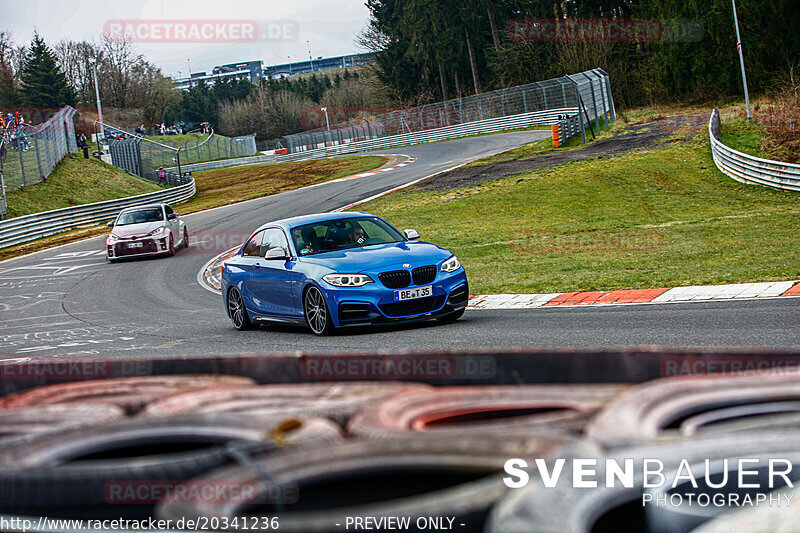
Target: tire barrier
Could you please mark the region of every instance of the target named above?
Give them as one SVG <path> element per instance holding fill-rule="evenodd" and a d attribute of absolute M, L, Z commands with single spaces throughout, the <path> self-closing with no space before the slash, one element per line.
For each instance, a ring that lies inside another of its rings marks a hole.
<path fill-rule="evenodd" d="M 147 404 L 170 394 L 183 390 L 190 390 L 222 385 L 237 386 L 247 386 L 255 383 L 249 378 L 240 376 L 192 375 L 169 375 L 167 376 L 149 376 L 83 381 L 40 387 L 15 394 L 0 399 L 0 409 L 6 409 L 15 407 L 78 403 L 107 404 L 118 406 L 130 414 L 134 414 Z"/>
<path fill-rule="evenodd" d="M 231 417 L 224 414 L 206 414 L 154 419 L 137 419 L 116 423 L 32 436 L 0 449 L 0 512 L 79 512 L 87 514 L 113 511 L 115 494 L 109 492 L 111 482 L 120 484 L 120 491 L 137 484 L 184 481 L 231 461 L 227 446 L 233 444 L 243 453 L 258 455 L 293 446 L 309 446 L 337 442 L 342 439 L 341 429 L 331 421 L 313 417 L 289 419 L 282 416 L 245 416 Z M 157 502 L 126 502 L 129 513 L 146 512 Z"/>
<path fill-rule="evenodd" d="M 412 395 L 425 393 L 433 387 L 407 382 L 351 382 L 347 383 L 317 383 L 286 385 L 271 385 L 244 387 L 217 387 L 171 395 L 150 404 L 142 413 L 147 416 L 166 416 L 188 413 L 234 412 L 239 413 L 281 413 L 286 414 L 301 413 L 307 416 L 323 416 L 344 424 L 358 411 L 366 406 L 398 393 L 405 392 Z"/>
<path fill-rule="evenodd" d="M 81 426 L 103 424 L 120 420 L 125 417 L 125 412 L 115 405 L 53 405 L 29 407 L 20 407 L 0 410 L 0 443 L 7 444 L 6 439 L 21 436 L 63 430 Z"/>
<path fill-rule="evenodd" d="M 797 531 L 800 523 L 800 506 L 796 504 L 779 508 L 769 507 L 751 508 L 728 512 L 707 522 L 695 529 L 691 533 L 792 533 Z M 781 498 L 790 498 L 794 502 L 800 501 L 800 490 L 796 488 L 776 491 L 771 494 Z"/>
<path fill-rule="evenodd" d="M 772 480 L 769 464 L 770 456 L 753 456 L 747 458 L 757 462 L 752 467 L 753 475 L 746 476 L 747 484 L 755 484 L 758 488 L 739 487 L 739 470 L 735 460 L 717 460 L 710 464 L 708 479 L 705 472 L 705 462 L 689 466 L 695 483 L 684 480 L 674 487 L 666 486 L 646 491 L 653 499 L 645 503 L 645 513 L 648 533 L 689 533 L 702 524 L 723 513 L 724 509 L 709 504 L 704 506 L 688 504 L 688 494 L 707 494 L 710 501 L 718 495 L 722 497 L 732 494 L 743 500 L 746 496 L 755 499 L 761 487 L 768 487 L 779 490 L 795 484 L 800 478 L 800 473 L 795 469 L 787 475 L 787 480 L 779 476 Z M 787 460 L 794 464 L 800 464 L 800 452 L 781 456 L 781 460 Z M 668 479 L 675 479 L 679 472 L 675 471 L 665 474 Z M 680 496 L 676 505 L 671 504 L 673 494 Z M 652 503 L 657 498 L 663 499 L 663 503 L 658 505 Z"/>
<path fill-rule="evenodd" d="M 493 509 L 486 529 L 487 533 L 612 533 L 633 531 L 651 533 L 647 527 L 643 501 L 643 463 L 645 459 L 657 459 L 663 462 L 665 472 L 676 470 L 684 459 L 691 464 L 701 463 L 706 459 L 745 458 L 770 456 L 777 457 L 800 458 L 800 429 L 783 428 L 765 433 L 742 434 L 679 440 L 666 444 L 620 449 L 610 455 L 597 457 L 596 480 L 606 480 L 606 460 L 612 460 L 622 465 L 627 458 L 633 462 L 633 486 L 627 487 L 620 483 L 608 487 L 601 481 L 595 488 L 575 488 L 571 475 L 562 475 L 554 487 L 545 488 L 540 480 L 534 479 L 524 488 L 516 490 Z M 571 458 L 586 457 L 577 455 L 565 456 L 569 465 Z M 673 481 L 665 475 L 667 484 Z"/>
<path fill-rule="evenodd" d="M 403 531 L 426 531 L 420 526 L 425 517 L 452 517 L 457 531 L 481 532 L 487 511 L 507 491 L 499 474 L 507 457 L 526 456 L 549 457 L 560 453 L 571 441 L 552 437 L 496 438 L 479 435 L 445 439 L 414 435 L 390 441 L 356 441 L 331 446 L 276 454 L 258 461 L 259 470 L 240 466 L 222 468 L 203 476 L 203 480 L 217 483 L 233 480 L 258 481 L 259 516 L 279 515 L 281 531 L 310 533 L 342 531 L 348 516 L 403 517 L 409 520 Z M 243 516 L 252 510 L 252 504 L 236 501 L 218 501 L 201 505 L 164 502 L 156 509 L 156 516 L 163 519 Z M 270 479 L 263 479 L 258 471 L 270 472 Z M 286 487 L 296 488 L 293 498 Z M 276 494 L 284 499 L 276 502 Z"/>
<path fill-rule="evenodd" d="M 609 385 L 565 386 L 560 385 L 523 385 L 513 387 L 493 386 L 453 387 L 401 392 L 357 414 L 348 425 L 349 434 L 371 438 L 395 438 L 400 434 L 411 431 L 445 434 L 463 434 L 465 430 L 479 431 L 484 435 L 502 435 L 559 429 L 580 432 L 592 414 L 625 389 L 621 386 Z"/>
<path fill-rule="evenodd" d="M 665 378 L 636 387 L 622 394 L 609 403 L 586 428 L 587 435 L 600 444 L 610 448 L 651 442 L 658 439 L 680 438 L 686 434 L 703 433 L 703 426 L 717 419 L 735 420 L 736 413 L 729 410 L 735 407 L 741 408 L 740 415 L 772 415 L 769 410 L 759 412 L 758 404 L 800 401 L 800 379 L 791 376 L 777 377 L 745 377 Z"/>

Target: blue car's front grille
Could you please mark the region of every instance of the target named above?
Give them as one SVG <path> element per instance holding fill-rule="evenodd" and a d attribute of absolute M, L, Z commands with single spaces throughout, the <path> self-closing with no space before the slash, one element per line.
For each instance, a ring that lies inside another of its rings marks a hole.
<path fill-rule="evenodd" d="M 386 304 L 380 306 L 381 310 L 388 316 L 393 317 L 407 316 L 421 314 L 433 311 L 442 306 L 444 302 L 444 296 L 435 296 L 426 298 Z"/>
<path fill-rule="evenodd" d="M 380 280 L 387 288 L 394 289 L 398 289 L 408 287 L 411 283 L 411 273 L 405 270 L 400 270 L 396 271 L 393 271 L 381 273 L 378 276 Z"/>
<path fill-rule="evenodd" d="M 437 267 L 433 265 L 429 265 L 431 266 L 426 266 L 415 268 L 412 272 L 414 284 L 419 285 L 424 285 L 433 282 L 436 276 L 437 272 Z"/>

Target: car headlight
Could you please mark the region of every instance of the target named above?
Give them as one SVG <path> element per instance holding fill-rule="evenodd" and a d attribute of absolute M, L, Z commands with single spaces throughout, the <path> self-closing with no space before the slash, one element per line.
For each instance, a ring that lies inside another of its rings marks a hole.
<path fill-rule="evenodd" d="M 121 238 L 117 235 L 112 233 L 109 236 L 109 240 L 112 242 L 114 242 L 120 239 Z"/>
<path fill-rule="evenodd" d="M 456 256 L 452 256 L 452 257 L 444 262 L 441 267 L 441 272 L 453 272 L 459 269 L 461 265 Z"/>
<path fill-rule="evenodd" d="M 155 235 L 160 234 L 166 231 L 166 228 L 162 226 L 152 231 L 145 236 L 151 236 Z"/>
<path fill-rule="evenodd" d="M 331 285 L 343 287 L 359 287 L 374 281 L 369 276 L 361 274 L 329 274 L 322 277 L 324 280 Z"/>

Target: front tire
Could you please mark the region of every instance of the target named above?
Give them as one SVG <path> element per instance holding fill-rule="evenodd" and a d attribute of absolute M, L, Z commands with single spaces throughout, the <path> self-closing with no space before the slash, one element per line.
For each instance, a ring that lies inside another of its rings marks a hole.
<path fill-rule="evenodd" d="M 455 322 L 462 317 L 466 309 L 466 307 L 440 318 L 436 318 L 438 322 L 443 324 Z"/>
<path fill-rule="evenodd" d="M 235 328 L 240 331 L 247 330 L 252 328 L 252 323 L 249 318 L 248 314 L 241 295 L 237 288 L 231 288 L 228 293 L 227 302 L 227 308 L 228 314 Z"/>
<path fill-rule="evenodd" d="M 306 320 L 308 326 L 315 335 L 322 336 L 330 335 L 333 331 L 333 326 L 329 309 L 321 292 L 316 286 L 311 286 L 306 292 L 304 296 L 304 313 Z"/>
<path fill-rule="evenodd" d="M 188 249 L 189 245 L 189 237 L 188 230 L 185 226 L 184 228 L 183 235 L 183 241 L 181 245 L 181 248 L 186 249 Z"/>
<path fill-rule="evenodd" d="M 168 250 L 165 254 L 169 257 L 175 256 L 175 247 L 173 238 L 171 235 L 167 238 L 169 239 L 169 243 Z"/>

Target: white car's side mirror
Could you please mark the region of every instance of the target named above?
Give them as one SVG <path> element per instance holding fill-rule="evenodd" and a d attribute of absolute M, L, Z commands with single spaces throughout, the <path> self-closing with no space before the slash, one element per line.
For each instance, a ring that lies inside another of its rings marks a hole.
<path fill-rule="evenodd" d="M 420 238 L 420 236 L 417 230 L 413 229 L 405 229 L 403 233 L 408 240 L 415 240 Z"/>

